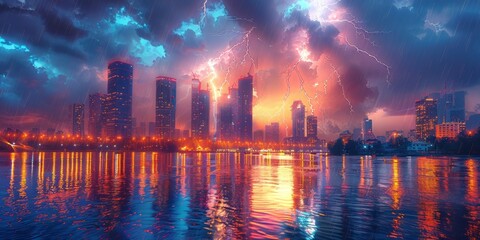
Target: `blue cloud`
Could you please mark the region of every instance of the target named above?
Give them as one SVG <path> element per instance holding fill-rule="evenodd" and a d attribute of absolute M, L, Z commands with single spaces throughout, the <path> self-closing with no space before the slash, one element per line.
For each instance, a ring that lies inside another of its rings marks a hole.
<path fill-rule="evenodd" d="M 45 73 L 48 77 L 50 79 L 60 77 L 58 76 L 63 75 L 60 70 L 50 63 L 49 59 L 47 58 L 40 58 L 33 56 L 29 56 L 29 61 L 35 69 L 36 69 L 37 73 Z"/>
<path fill-rule="evenodd" d="M 175 30 L 174 29 L 174 33 L 180 36 L 184 37 L 186 32 L 190 30 L 194 32 L 196 37 L 198 37 L 202 35 L 202 33 L 200 25 L 197 22 L 196 24 L 192 18 L 191 20 L 187 22 L 185 21 L 182 22 L 180 27 Z"/>
<path fill-rule="evenodd" d="M 0 48 L 2 48 L 6 50 L 16 50 L 26 52 L 30 52 L 30 50 L 27 46 L 18 44 L 8 41 L 1 37 L 0 38 Z"/>
<path fill-rule="evenodd" d="M 152 66 L 155 60 L 159 58 L 165 58 L 166 56 L 166 52 L 164 46 L 162 45 L 155 46 L 151 44 L 151 42 L 145 39 L 141 38 L 138 40 L 133 40 L 130 49 L 129 53 L 134 57 L 140 59 L 140 63 L 146 66 Z"/>
<path fill-rule="evenodd" d="M 124 7 L 122 7 L 115 15 L 114 23 L 118 25 L 125 26 L 142 27 L 146 27 L 146 25 L 144 23 L 143 25 L 138 22 L 132 17 L 126 13 L 126 11 Z"/>
<path fill-rule="evenodd" d="M 310 8 L 310 3 L 306 0 L 299 0 L 293 3 L 286 9 L 284 14 L 285 18 L 286 18 L 290 17 L 293 12 L 294 11 L 296 10 L 301 11 L 308 10 L 309 6 Z"/>
<path fill-rule="evenodd" d="M 227 16 L 227 12 L 225 8 L 224 4 L 220 3 L 215 3 L 213 6 L 213 8 L 208 8 L 207 11 L 207 15 L 213 18 L 216 23 L 220 17 L 222 17 Z"/>

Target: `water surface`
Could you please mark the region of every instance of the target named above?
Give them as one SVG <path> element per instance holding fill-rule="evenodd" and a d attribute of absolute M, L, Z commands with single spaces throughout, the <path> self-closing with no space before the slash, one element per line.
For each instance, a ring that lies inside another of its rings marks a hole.
<path fill-rule="evenodd" d="M 480 237 L 480 160 L 473 158 L 433 158 L 349 157 L 317 156 L 308 154 L 288 155 L 266 155 L 234 154 L 92 153 L 67 152 L 63 153 L 0 153 L 0 239 L 60 238 L 103 239 L 232 239 L 236 238 L 269 239 L 287 238 L 294 239 L 338 239 L 342 238 L 369 239 L 397 238 L 408 239 L 426 238 L 473 239 Z"/>

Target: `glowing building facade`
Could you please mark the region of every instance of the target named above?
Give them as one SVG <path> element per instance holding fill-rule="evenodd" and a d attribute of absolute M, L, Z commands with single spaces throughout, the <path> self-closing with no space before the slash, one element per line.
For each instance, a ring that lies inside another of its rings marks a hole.
<path fill-rule="evenodd" d="M 192 93 L 191 98 L 192 96 L 191 113 L 191 135 L 193 138 L 206 139 L 209 137 L 209 123 L 210 103 L 210 99 L 209 90 L 201 90 L 201 84 L 199 80 L 194 78 L 192 81 Z"/>
<path fill-rule="evenodd" d="M 132 136 L 132 101 L 133 79 L 133 65 L 119 61 L 114 61 L 108 65 L 108 88 L 107 86 L 108 93 L 105 102 L 105 120 L 106 136 L 124 137 L 128 137 Z"/>
<path fill-rule="evenodd" d="M 253 113 L 252 109 L 253 99 L 253 76 L 249 75 L 248 76 L 240 79 L 239 78 L 238 85 L 238 136 L 240 140 L 245 141 L 252 141 L 253 121 Z"/>
<path fill-rule="evenodd" d="M 158 136 L 167 139 L 171 139 L 175 137 L 175 123 L 176 101 L 176 79 L 168 77 L 162 76 L 156 77 L 156 101 L 155 124 L 156 132 Z"/>
<path fill-rule="evenodd" d="M 292 117 L 292 140 L 296 142 L 301 141 L 303 141 L 305 137 L 305 105 L 299 100 L 295 101 L 294 101 L 291 107 Z"/>
<path fill-rule="evenodd" d="M 83 104 L 73 104 L 72 110 L 73 114 L 72 117 L 73 121 L 72 128 L 72 134 L 75 135 L 83 136 L 84 134 L 84 115 L 85 105 Z"/>
<path fill-rule="evenodd" d="M 319 139 L 318 138 L 318 133 L 317 129 L 318 125 L 318 120 L 316 116 L 310 115 L 311 116 L 307 116 L 307 138 L 313 140 Z"/>
<path fill-rule="evenodd" d="M 435 136 L 435 126 L 438 120 L 437 117 L 437 102 L 435 99 L 426 97 L 422 100 L 416 101 L 415 105 L 416 111 L 416 129 L 417 139 L 422 140 L 426 140 L 428 137 Z"/>
<path fill-rule="evenodd" d="M 88 122 L 88 132 L 90 136 L 97 137 L 101 136 L 102 132 L 102 125 L 104 125 L 104 119 L 102 111 L 102 106 L 104 106 L 105 96 L 104 94 L 99 93 L 89 94 Z"/>

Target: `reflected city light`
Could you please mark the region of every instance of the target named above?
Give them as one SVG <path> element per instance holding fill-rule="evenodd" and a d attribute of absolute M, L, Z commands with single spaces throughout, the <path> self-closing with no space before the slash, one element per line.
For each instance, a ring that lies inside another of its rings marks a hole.
<path fill-rule="evenodd" d="M 432 158 L 396 158 L 378 160 L 370 157 L 337 157 L 308 154 L 292 154 L 286 159 L 283 154 L 197 153 L 193 154 L 183 153 L 170 154 L 143 152 L 134 153 L 116 152 L 60 152 L 56 153 L 38 152 L 34 153 L 11 153 L 4 156 L 10 163 L 0 167 L 10 177 L 0 184 L 7 190 L 3 203 L 5 215 L 2 220 L 10 224 L 5 229 L 29 227 L 37 230 L 40 236 L 49 236 L 47 230 L 61 225 L 65 236 L 88 236 L 92 238 L 105 238 L 116 232 L 125 236 L 135 236 L 139 238 L 200 239 L 208 238 L 221 239 L 270 239 L 369 238 L 371 232 L 386 238 L 449 238 L 453 236 L 475 239 L 480 229 L 479 216 L 479 160 L 472 159 L 456 162 L 452 168 L 452 159 Z M 464 210 L 458 211 L 456 202 L 465 202 Z M 464 171 L 464 178 L 457 177 L 452 171 Z M 376 223 L 386 223 L 379 233 Z M 36 223 L 22 225 L 24 219 Z M 60 216 L 63 224 L 57 224 Z M 457 227 L 451 229 L 454 220 Z M 96 229 L 88 227 L 96 224 Z"/>

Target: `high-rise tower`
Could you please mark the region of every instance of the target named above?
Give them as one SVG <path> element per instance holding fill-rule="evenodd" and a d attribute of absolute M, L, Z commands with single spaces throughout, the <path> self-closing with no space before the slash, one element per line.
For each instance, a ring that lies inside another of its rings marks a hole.
<path fill-rule="evenodd" d="M 106 121 L 106 134 L 109 136 L 115 136 L 128 137 L 132 136 L 132 105 L 133 71 L 133 65 L 119 61 L 114 61 L 108 65 L 108 93 L 105 101 Z"/>
<path fill-rule="evenodd" d="M 155 124 L 156 132 L 160 137 L 170 139 L 174 138 L 175 130 L 175 123 L 176 101 L 176 79 L 168 77 L 162 76 L 156 77 L 156 101 Z"/>

